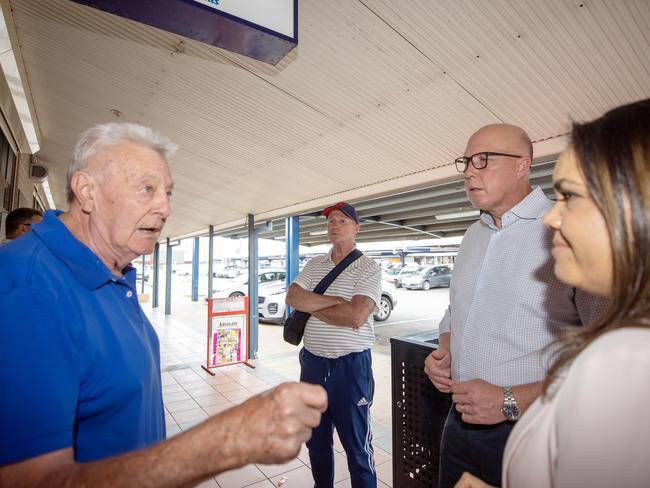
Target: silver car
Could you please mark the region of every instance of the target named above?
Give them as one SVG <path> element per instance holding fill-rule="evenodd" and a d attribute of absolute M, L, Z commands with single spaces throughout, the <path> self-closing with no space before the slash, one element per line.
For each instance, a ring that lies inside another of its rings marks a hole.
<path fill-rule="evenodd" d="M 428 290 L 433 287 L 449 287 L 452 275 L 452 267 L 447 265 L 441 265 L 439 266 L 424 266 L 416 272 L 416 273 L 406 277 L 402 282 L 403 286 L 408 289 L 417 289 Z"/>
<path fill-rule="evenodd" d="M 405 266 L 400 269 L 398 273 L 392 276 L 395 287 L 399 288 L 403 286 L 403 282 L 405 278 L 412 275 L 418 271 L 422 266 Z"/>

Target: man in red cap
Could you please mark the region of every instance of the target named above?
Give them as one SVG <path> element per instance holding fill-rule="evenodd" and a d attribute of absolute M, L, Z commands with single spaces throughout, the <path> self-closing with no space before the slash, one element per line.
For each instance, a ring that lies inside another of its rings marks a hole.
<path fill-rule="evenodd" d="M 347 266 L 322 295 L 311 292 L 318 283 L 339 263 L 355 249 L 355 237 L 360 228 L 357 212 L 353 206 L 344 201 L 324 209 L 323 214 L 327 219 L 327 231 L 332 247 L 328 254 L 311 259 L 289 288 L 286 300 L 287 304 L 297 309 L 311 314 L 304 332 L 304 348 L 300 351 L 301 381 L 322 385 L 328 393 L 329 406 L 307 444 L 316 488 L 332 488 L 334 477 L 333 430 L 335 426 L 346 453 L 353 488 L 377 487 L 369 413 L 374 391 L 374 382 L 371 365 L 371 348 L 374 342 L 373 311 L 380 302 L 381 292 L 381 269 L 373 260 L 363 255 Z"/>

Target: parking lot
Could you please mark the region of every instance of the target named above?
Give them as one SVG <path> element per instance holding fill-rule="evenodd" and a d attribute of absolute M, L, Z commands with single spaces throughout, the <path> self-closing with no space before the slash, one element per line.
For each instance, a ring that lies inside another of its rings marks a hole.
<path fill-rule="evenodd" d="M 398 304 L 387 321 L 375 324 L 375 333 L 376 337 L 375 348 L 375 353 L 390 354 L 390 338 L 394 337 L 437 329 L 438 323 L 444 314 L 448 304 L 449 288 L 436 288 L 428 290 L 407 290 L 403 288 L 397 288 Z"/>
<path fill-rule="evenodd" d="M 394 337 L 437 329 L 438 323 L 442 317 L 448 304 L 448 288 L 433 288 L 429 290 L 409 290 L 400 288 L 396 290 L 398 303 L 387 321 L 375 323 L 376 340 L 375 345 L 375 353 L 390 354 L 390 338 Z M 172 286 L 172 314 L 179 309 L 181 304 L 190 300 L 191 294 L 191 281 L 189 276 L 174 275 Z M 207 283 L 199 282 L 199 293 L 202 301 L 207 291 Z M 164 307 L 164 280 L 160 282 L 160 306 Z M 264 352 L 267 347 L 277 350 L 278 345 L 264 344 L 260 342 L 260 351 Z M 261 327 L 280 327 L 262 323 Z M 145 292 L 150 291 L 145 286 Z"/>

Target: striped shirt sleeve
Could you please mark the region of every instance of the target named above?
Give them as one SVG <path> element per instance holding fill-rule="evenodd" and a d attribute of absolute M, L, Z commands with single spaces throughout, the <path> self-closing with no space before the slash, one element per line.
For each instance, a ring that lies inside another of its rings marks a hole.
<path fill-rule="evenodd" d="M 309 260 L 306 264 L 303 269 L 294 280 L 292 284 L 296 284 L 302 288 L 308 291 L 312 291 L 315 286 L 312 286 L 312 280 L 314 272 L 313 260 Z"/>
<path fill-rule="evenodd" d="M 375 302 L 375 312 L 378 311 L 378 305 L 381 300 L 381 269 L 374 262 L 370 262 L 376 266 L 372 267 L 368 266 L 369 269 L 365 270 L 361 275 L 354 288 L 353 295 L 360 295 L 367 296 Z"/>

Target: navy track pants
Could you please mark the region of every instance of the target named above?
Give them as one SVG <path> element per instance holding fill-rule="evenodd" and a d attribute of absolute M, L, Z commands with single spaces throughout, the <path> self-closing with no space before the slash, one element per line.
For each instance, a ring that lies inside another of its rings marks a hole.
<path fill-rule="evenodd" d="M 353 353 L 334 359 L 317 356 L 303 348 L 300 353 L 301 381 L 323 386 L 328 393 L 328 409 L 324 413 L 320 424 L 313 432 L 311 439 L 307 442 L 315 488 L 332 488 L 334 481 L 333 429 L 336 429 L 347 456 L 352 488 L 376 488 L 377 484 L 369 412 L 374 393 L 374 379 L 372 373 L 372 361 L 370 349 L 357 353 Z"/>

